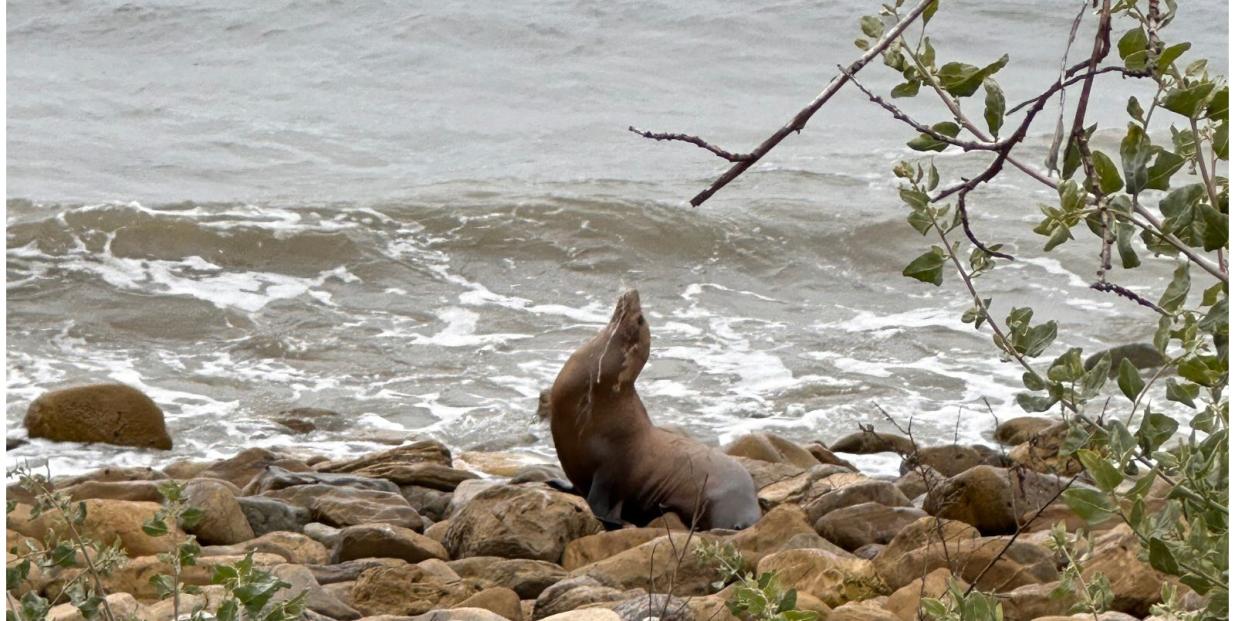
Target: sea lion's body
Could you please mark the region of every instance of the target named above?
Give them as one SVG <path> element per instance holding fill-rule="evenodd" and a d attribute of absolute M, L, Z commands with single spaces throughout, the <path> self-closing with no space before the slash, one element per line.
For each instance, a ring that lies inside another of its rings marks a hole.
<path fill-rule="evenodd" d="M 620 297 L 611 322 L 570 357 L 555 381 L 548 400 L 553 439 L 563 469 L 577 491 L 586 497 L 596 515 L 606 522 L 628 521 L 642 525 L 669 510 L 677 513 L 686 524 L 695 523 L 698 528 L 742 529 L 758 520 L 760 513 L 753 481 L 745 469 L 733 459 L 690 438 L 654 426 L 633 385 L 650 352 L 650 332 L 642 313 L 637 292 L 632 290 Z"/>

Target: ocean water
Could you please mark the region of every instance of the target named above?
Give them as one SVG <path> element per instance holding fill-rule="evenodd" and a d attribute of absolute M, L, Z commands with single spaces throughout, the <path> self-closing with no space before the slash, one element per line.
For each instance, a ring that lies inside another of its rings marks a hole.
<path fill-rule="evenodd" d="M 654 334 L 651 359 L 638 384 L 653 418 L 715 444 L 757 429 L 828 442 L 867 423 L 884 427 L 879 407 L 912 424 L 923 442 L 987 442 L 994 420 L 1016 416 L 1020 373 L 1000 359 L 987 334 L 957 320 L 969 298 L 954 279 L 937 288 L 900 277 L 902 267 L 931 243 L 908 227 L 890 170 L 912 134 L 848 88 L 769 156 L 699 209 L 685 202 L 727 166 L 694 146 L 643 141 L 625 127 L 697 133 L 732 150 L 747 151 L 785 122 L 854 56 L 857 20 L 870 3 L 522 1 L 490 5 L 299 0 L 263 3 L 43 1 L 8 2 L 6 432 L 20 437 L 26 405 L 44 390 L 90 382 L 120 381 L 142 388 L 164 408 L 176 447 L 168 453 L 37 441 L 7 452 L 6 463 L 50 461 L 54 471 L 227 456 L 249 445 L 343 453 L 368 451 L 393 438 L 429 434 L 456 450 L 497 446 L 543 460 L 555 459 L 550 436 L 534 415 L 538 392 L 550 384 L 568 354 L 606 322 L 619 292 L 638 287 Z M 1092 240 L 1074 241 L 1045 256 L 1030 229 L 1053 194 L 1018 174 L 1006 174 L 971 195 L 974 230 L 984 239 L 1005 243 L 1022 258 L 981 281 L 996 310 L 1027 304 L 1062 323 L 1062 343 L 1090 350 L 1151 338 L 1149 311 L 1087 288 L 1096 268 Z M 1052 83 L 1077 2 L 946 2 L 931 27 L 940 59 L 985 64 L 1008 52 L 1011 61 L 998 77 L 1014 103 Z M 1225 71 L 1226 5 L 1187 1 L 1167 39 L 1191 37 L 1196 54 Z M 1100 144 L 1114 149 L 1123 129 L 1125 97 L 1150 88 L 1112 76 L 1098 81 L 1091 115 Z M 273 420 L 293 406 L 339 412 L 308 435 L 293 434 Z M 971 174 L 987 159 L 950 150 L 935 157 L 946 178 Z M 1153 260 L 1117 279 L 1143 294 L 1172 263 Z M 1046 120 L 1018 154 L 1039 163 L 1052 126 Z M 861 75 L 876 91 L 891 88 L 897 76 L 877 63 Z M 930 97 L 920 97 L 908 109 L 929 123 L 947 118 Z M 867 470 L 892 469 L 888 456 L 858 459 Z"/>

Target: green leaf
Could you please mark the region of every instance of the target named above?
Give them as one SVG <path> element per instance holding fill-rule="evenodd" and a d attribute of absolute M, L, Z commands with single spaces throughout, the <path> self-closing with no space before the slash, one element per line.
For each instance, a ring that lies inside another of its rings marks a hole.
<path fill-rule="evenodd" d="M 1059 402 L 1059 399 L 1048 395 L 1044 395 L 1028 393 L 1018 393 L 1015 398 L 1017 403 L 1024 411 L 1033 413 L 1046 411 L 1054 405 Z"/>
<path fill-rule="evenodd" d="M 1123 61 L 1136 52 L 1144 51 L 1145 52 L 1148 46 L 1148 39 L 1147 34 L 1144 28 L 1140 27 L 1127 31 L 1120 39 L 1117 44 L 1117 50 L 1119 57 Z"/>
<path fill-rule="evenodd" d="M 1043 353 L 1049 345 L 1053 343 L 1057 336 L 1058 326 L 1056 321 L 1049 321 L 1030 329 L 1025 340 L 1025 354 L 1032 357 L 1037 357 Z"/>
<path fill-rule="evenodd" d="M 171 575 L 161 574 L 151 576 L 148 582 L 154 587 L 158 599 L 165 599 L 172 596 L 176 590 L 176 583 Z"/>
<path fill-rule="evenodd" d="M 1182 307 L 1189 292 L 1190 282 L 1188 263 L 1179 262 L 1172 279 L 1158 302 L 1159 306 L 1169 313 L 1175 313 Z"/>
<path fill-rule="evenodd" d="M 239 604 L 237 599 L 231 597 L 224 600 L 220 605 L 216 613 L 216 617 L 217 621 L 239 621 Z"/>
<path fill-rule="evenodd" d="M 1136 401 L 1145 384 L 1136 368 L 1129 358 L 1124 358 L 1120 365 L 1118 377 L 1118 385 L 1125 396 L 1132 402 Z"/>
<path fill-rule="evenodd" d="M 22 582 L 28 578 L 31 565 L 29 558 L 21 561 L 21 562 L 6 566 L 6 589 L 9 591 L 16 591 Z"/>
<path fill-rule="evenodd" d="M 947 92 L 957 97 L 968 97 L 973 95 L 982 84 L 984 80 L 1002 69 L 1008 63 L 1008 56 L 1004 55 L 996 61 L 982 68 L 959 62 L 951 62 L 942 66 L 939 73 L 939 77 L 942 85 Z"/>
<path fill-rule="evenodd" d="M 1203 185 L 1197 182 L 1189 185 L 1180 187 L 1171 191 L 1160 201 L 1159 206 L 1161 213 L 1169 219 L 1176 219 L 1182 216 L 1203 198 L 1206 193 Z"/>
<path fill-rule="evenodd" d="M 1117 224 L 1116 241 L 1123 268 L 1128 269 L 1132 269 L 1141 265 L 1141 261 L 1138 255 L 1133 248 L 1132 242 L 1132 238 L 1135 231 L 1135 227 L 1131 222 L 1119 221 Z"/>
<path fill-rule="evenodd" d="M 1037 374 L 1027 371 L 1023 373 L 1022 378 L 1023 383 L 1026 388 L 1033 391 L 1043 390 L 1046 386 L 1042 378 L 1040 378 Z"/>
<path fill-rule="evenodd" d="M 1055 382 L 1075 382 L 1086 373 L 1082 363 L 1081 348 L 1071 348 L 1065 353 L 1055 359 L 1049 368 L 1047 378 Z"/>
<path fill-rule="evenodd" d="M 1184 42 L 1166 47 L 1157 58 L 1156 65 L 1156 70 L 1161 73 L 1167 71 L 1174 61 L 1192 47 L 1190 42 Z"/>
<path fill-rule="evenodd" d="M 1146 189 L 1168 190 L 1171 177 L 1183 166 L 1186 160 L 1181 156 L 1158 147 L 1152 147 L 1152 151 L 1154 158 L 1152 165 L 1147 170 L 1147 175 Z"/>
<path fill-rule="evenodd" d="M 1131 123 L 1128 128 L 1126 136 L 1121 141 L 1120 150 L 1122 169 L 1124 173 L 1126 192 L 1132 194 L 1140 191 L 1146 187 L 1147 179 L 1147 163 L 1151 156 L 1150 139 L 1139 125 Z"/>
<path fill-rule="evenodd" d="M 921 86 L 920 82 L 913 80 L 897 84 L 891 91 L 890 95 L 894 98 L 915 97 L 918 93 Z"/>
<path fill-rule="evenodd" d="M 934 0 L 923 10 L 922 17 L 923 24 L 927 24 L 937 11 L 939 6 L 939 0 Z"/>
<path fill-rule="evenodd" d="M 1081 151 L 1076 141 L 1071 140 L 1066 143 L 1061 175 L 1063 179 L 1070 179 L 1081 163 Z M 1099 124 L 1093 124 L 1089 127 L 1085 128 L 1083 133 L 1085 141 L 1089 142 Z"/>
<path fill-rule="evenodd" d="M 1107 155 L 1097 150 L 1092 152 L 1092 159 L 1100 190 L 1105 194 L 1110 194 L 1123 188 L 1122 178 L 1113 162 Z"/>
<path fill-rule="evenodd" d="M 985 89 L 985 108 L 984 115 L 989 131 L 994 138 L 999 138 L 999 131 L 1003 125 L 1006 106 L 1005 96 L 1000 86 L 995 80 L 989 78 L 984 80 L 983 85 Z"/>
<path fill-rule="evenodd" d="M 907 218 L 907 222 L 922 235 L 926 235 L 933 225 L 933 220 L 927 209 L 912 211 Z"/>
<path fill-rule="evenodd" d="M 949 145 L 928 134 L 924 133 L 907 143 L 910 148 L 920 152 L 927 151 L 942 151 Z M 956 137 L 960 131 L 960 126 L 952 122 L 941 122 L 932 126 L 932 129 L 939 134 L 950 137 Z"/>
<path fill-rule="evenodd" d="M 943 276 L 943 267 L 945 260 L 944 253 L 937 248 L 919 256 L 903 269 L 902 275 L 924 282 L 930 283 L 938 286 L 942 284 Z"/>
<path fill-rule="evenodd" d="M 1198 207 L 1204 222 L 1203 240 L 1205 250 L 1212 251 L 1226 247 L 1228 243 L 1228 217 L 1206 203 L 1200 203 Z"/>
<path fill-rule="evenodd" d="M 1179 384 L 1175 380 L 1169 379 L 1166 384 L 1166 399 L 1185 405 L 1191 408 L 1196 408 L 1195 400 L 1199 394 L 1199 386 L 1195 384 Z"/>
<path fill-rule="evenodd" d="M 873 15 L 868 15 L 861 18 L 860 24 L 863 34 L 874 39 L 880 37 L 884 31 L 884 24 L 881 19 Z"/>
<path fill-rule="evenodd" d="M 1201 356 L 1193 356 L 1182 361 L 1177 368 L 1179 375 L 1194 382 L 1203 386 L 1212 386 L 1216 384 L 1219 379 L 1220 374 L 1210 368 Z"/>
<path fill-rule="evenodd" d="M 142 524 L 142 529 L 145 534 L 151 537 L 160 537 L 168 533 L 168 528 L 165 522 L 157 516 L 153 516 Z"/>
<path fill-rule="evenodd" d="M 187 507 L 182 513 L 179 521 L 182 527 L 187 530 L 192 529 L 200 523 L 204 516 L 203 511 L 196 507 Z"/>
<path fill-rule="evenodd" d="M 1148 407 L 1139 426 L 1136 439 L 1144 454 L 1151 454 L 1158 449 L 1170 438 L 1174 435 L 1179 425 L 1175 420 L 1168 416 L 1151 411 Z"/>
<path fill-rule="evenodd" d="M 1224 121 L 1228 119 L 1229 96 L 1229 90 L 1228 86 L 1222 86 L 1214 92 L 1207 105 L 1206 113 L 1208 118 L 1213 121 Z"/>
<path fill-rule="evenodd" d="M 1224 121 L 1215 131 L 1212 144 L 1213 151 L 1219 159 L 1225 160 L 1229 160 L 1229 126 L 1228 121 Z"/>
<path fill-rule="evenodd" d="M 1111 463 L 1101 458 L 1096 452 L 1088 450 L 1080 450 L 1075 454 L 1098 487 L 1105 492 L 1111 492 L 1122 482 L 1124 478 L 1121 472 Z"/>
<path fill-rule="evenodd" d="M 1109 518 L 1113 511 L 1113 504 L 1107 496 L 1098 490 L 1084 487 L 1076 487 L 1065 490 L 1062 497 L 1073 512 L 1087 521 L 1091 525 L 1097 524 Z"/>
<path fill-rule="evenodd" d="M 1135 121 L 1142 122 L 1144 118 L 1144 111 L 1136 97 L 1130 96 L 1127 103 L 1127 112 Z"/>
<path fill-rule="evenodd" d="M 1183 88 L 1173 88 L 1169 90 L 1162 104 L 1168 110 L 1189 118 L 1196 116 L 1199 110 L 1204 105 L 1205 100 L 1215 87 L 1211 82 L 1193 85 Z"/>
<path fill-rule="evenodd" d="M 1150 565 L 1157 570 L 1167 574 L 1176 575 L 1180 574 L 1180 568 L 1178 563 L 1173 554 L 1165 542 L 1154 536 L 1148 540 L 1149 556 Z"/>
<path fill-rule="evenodd" d="M 1102 357 L 1092 368 L 1088 370 L 1083 380 L 1082 393 L 1085 398 L 1090 398 L 1098 394 L 1106 382 L 1111 364 L 1111 353 L 1106 351 Z"/>
<path fill-rule="evenodd" d="M 796 589 L 789 589 L 784 594 L 778 606 L 778 612 L 784 612 L 793 610 L 796 606 L 797 597 L 797 593 Z"/>
<path fill-rule="evenodd" d="M 73 545 L 67 541 L 60 541 L 52 550 L 48 552 L 48 561 L 52 566 L 63 567 L 67 568 L 76 566 L 76 551 Z"/>

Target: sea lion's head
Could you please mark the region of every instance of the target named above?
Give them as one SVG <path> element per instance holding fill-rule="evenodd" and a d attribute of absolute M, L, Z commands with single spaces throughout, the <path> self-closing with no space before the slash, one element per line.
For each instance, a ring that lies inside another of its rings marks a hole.
<path fill-rule="evenodd" d="M 597 345 L 594 349 L 599 358 L 592 361 L 595 366 L 591 374 L 597 385 L 605 386 L 615 392 L 624 387 L 632 386 L 647 361 L 650 351 L 650 330 L 642 310 L 638 290 L 630 289 L 619 297 L 610 322 L 602 328 L 595 340 Z"/>

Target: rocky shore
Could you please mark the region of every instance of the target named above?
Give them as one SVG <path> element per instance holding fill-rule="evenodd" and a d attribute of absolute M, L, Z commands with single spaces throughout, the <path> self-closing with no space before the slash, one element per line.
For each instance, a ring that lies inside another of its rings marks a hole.
<path fill-rule="evenodd" d="M 1108 577 L 1114 595 L 1108 619 L 1145 618 L 1160 596 L 1162 582 L 1177 583 L 1140 560 L 1137 536 L 1117 519 L 1088 525 L 1059 498 L 1063 488 L 1090 485 L 1077 462 L 1058 453 L 1067 427 L 1053 418 L 1025 417 L 1002 423 L 994 432 L 1006 452 L 982 446 L 918 446 L 914 438 L 865 430 L 825 443 L 799 444 L 765 432 L 741 437 L 726 447 L 755 480 L 764 517 L 745 531 L 701 531 L 669 514 L 653 522 L 605 532 L 581 497 L 554 490 L 546 481 L 565 478 L 557 464 L 528 465 L 501 451 L 455 454 L 436 440 L 413 438 L 400 446 L 349 459 L 249 448 L 218 462 L 179 461 L 162 468 L 104 468 L 79 476 L 54 478 L 55 487 L 87 507 L 83 533 L 106 542 L 117 538 L 130 560 L 105 581 L 111 607 L 145 621 L 172 619 L 171 601 L 160 601 L 150 577 L 170 570 L 159 554 L 170 550 L 181 531 L 150 538 L 141 527 L 159 508 L 161 481 L 183 480 L 189 503 L 203 511 L 203 519 L 188 530 L 203 547 L 201 558 L 181 576 L 202 592 L 183 596 L 183 606 L 219 602 L 224 587 L 211 585 L 212 568 L 253 551 L 253 561 L 292 585 L 281 597 L 307 591 L 306 619 L 436 620 L 640 619 L 735 620 L 727 605 L 739 585 L 719 585 L 719 567 L 701 561 L 693 550 L 709 543 L 730 544 L 748 572 L 773 572 L 784 587 L 797 589 L 797 607 L 833 621 L 917 620 L 920 597 L 946 597 L 950 582 L 997 594 L 1007 620 L 1068 619 L 1075 599 L 1053 597 L 1067 559 L 1047 545 L 1057 522 L 1094 533 L 1094 550 L 1080 562 L 1086 581 L 1097 573 Z M 40 545 L 47 533 L 65 529 L 51 514 L 32 516 L 32 496 L 10 484 L 7 550 Z M 850 462 L 851 455 L 888 451 L 902 454 L 901 470 L 886 477 L 861 474 Z M 79 569 L 36 569 L 18 589 L 53 596 Z M 77 610 L 65 603 L 51 610 L 54 621 L 81 620 Z M 1147 507 L 1158 507 L 1168 489 L 1153 485 Z"/>

